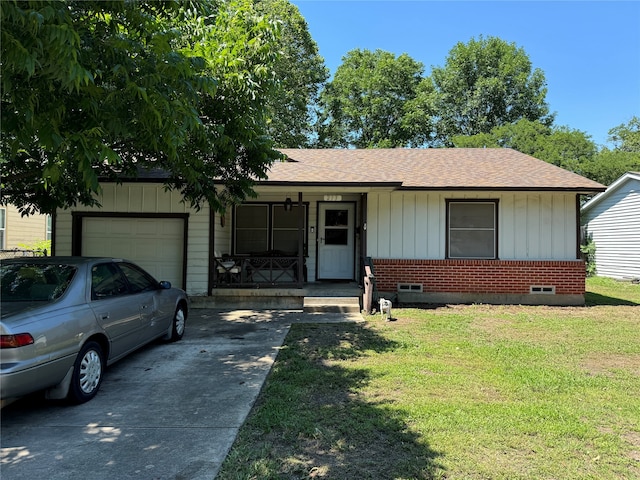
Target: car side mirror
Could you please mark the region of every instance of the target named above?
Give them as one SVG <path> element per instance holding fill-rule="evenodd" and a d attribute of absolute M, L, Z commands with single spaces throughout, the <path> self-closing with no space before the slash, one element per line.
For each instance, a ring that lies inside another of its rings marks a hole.
<path fill-rule="evenodd" d="M 171 283 L 168 281 L 160 281 L 159 284 L 160 288 L 163 289 L 168 289 L 172 288 Z"/>

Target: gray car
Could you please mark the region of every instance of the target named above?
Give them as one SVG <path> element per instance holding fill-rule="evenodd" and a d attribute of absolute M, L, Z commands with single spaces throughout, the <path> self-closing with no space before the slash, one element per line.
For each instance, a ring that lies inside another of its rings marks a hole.
<path fill-rule="evenodd" d="M 1 265 L 0 378 L 0 394 L 3 402 L 45 389 L 47 398 L 58 399 L 66 398 L 73 403 L 83 403 L 94 397 L 99 389 L 106 367 L 142 346 L 159 338 L 174 341 L 183 337 L 188 312 L 188 298 L 184 291 L 173 287 L 167 282 L 159 282 L 138 266 L 126 260 L 106 258 L 64 257 L 41 257 L 4 260 Z"/>

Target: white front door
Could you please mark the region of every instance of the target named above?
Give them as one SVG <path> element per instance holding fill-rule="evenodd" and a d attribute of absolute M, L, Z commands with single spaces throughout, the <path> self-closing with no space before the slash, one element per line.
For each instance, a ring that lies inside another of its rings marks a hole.
<path fill-rule="evenodd" d="M 328 202 L 319 204 L 318 247 L 318 279 L 353 279 L 355 267 L 354 261 L 355 251 L 354 247 L 355 203 L 340 203 Z"/>

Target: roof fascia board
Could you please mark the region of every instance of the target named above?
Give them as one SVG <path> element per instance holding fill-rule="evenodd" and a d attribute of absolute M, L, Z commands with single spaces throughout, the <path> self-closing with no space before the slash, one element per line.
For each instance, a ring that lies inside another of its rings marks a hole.
<path fill-rule="evenodd" d="M 580 211 L 585 212 L 589 210 L 619 189 L 623 185 L 628 181 L 632 179 L 640 181 L 640 172 L 627 172 L 616 180 L 604 191 L 600 193 L 584 204 Z"/>
<path fill-rule="evenodd" d="M 464 187 L 452 186 L 437 186 L 432 187 L 402 187 L 397 190 L 412 191 L 515 191 L 513 192 L 524 191 L 530 192 L 534 191 L 539 192 L 543 191 L 548 192 L 567 192 L 584 194 L 588 194 L 605 191 L 605 188 L 579 188 L 557 187 L 506 187 L 502 186 L 484 187 L 472 187 L 468 186 Z"/>
<path fill-rule="evenodd" d="M 270 181 L 266 180 L 256 182 L 257 185 L 291 187 L 295 186 L 300 187 L 370 187 L 393 188 L 398 188 L 402 186 L 402 182 L 307 182 L 285 181 Z"/>

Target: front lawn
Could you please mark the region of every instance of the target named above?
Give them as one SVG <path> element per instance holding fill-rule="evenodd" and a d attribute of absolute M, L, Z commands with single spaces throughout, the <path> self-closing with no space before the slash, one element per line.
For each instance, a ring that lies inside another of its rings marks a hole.
<path fill-rule="evenodd" d="M 640 479 L 640 285 L 624 284 L 604 279 L 588 280 L 587 307 L 527 307 L 521 306 L 453 305 L 430 309 L 395 309 L 392 323 L 371 315 L 364 324 L 294 325 L 260 396 L 220 472 L 218 479 L 542 479 Z"/>

